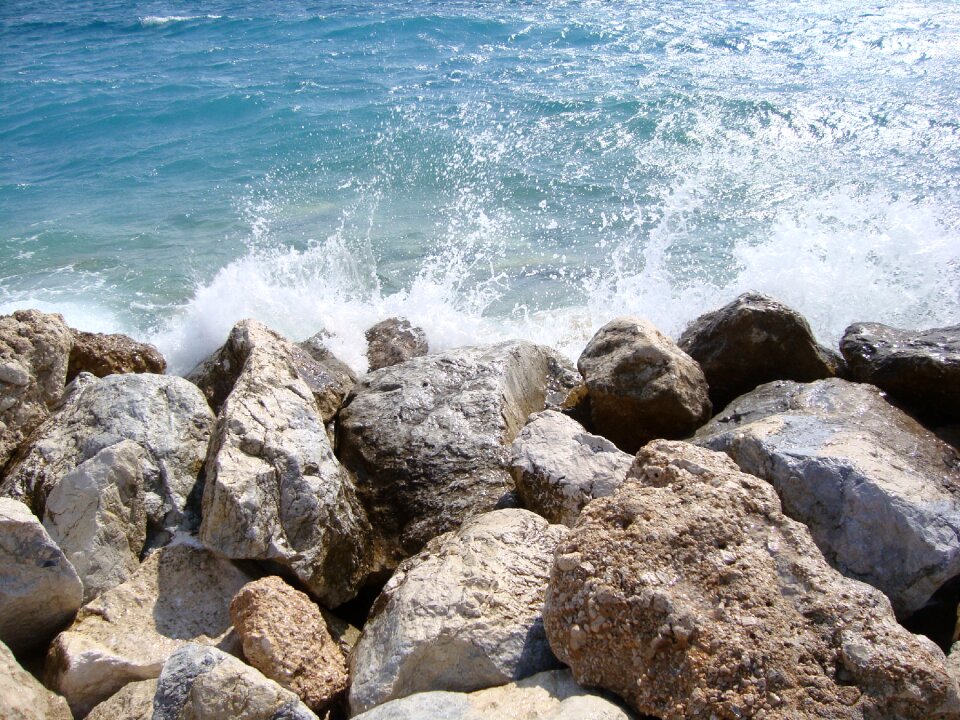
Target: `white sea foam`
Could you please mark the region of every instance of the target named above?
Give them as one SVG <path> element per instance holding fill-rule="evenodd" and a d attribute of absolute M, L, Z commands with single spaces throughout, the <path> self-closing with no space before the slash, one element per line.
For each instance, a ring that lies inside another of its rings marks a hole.
<path fill-rule="evenodd" d="M 148 16 L 140 18 L 140 24 L 144 27 L 155 27 L 167 25 L 172 23 L 185 22 L 197 20 L 214 20 L 221 19 L 222 15 L 215 15 L 209 14 L 207 15 L 179 16 Z"/>

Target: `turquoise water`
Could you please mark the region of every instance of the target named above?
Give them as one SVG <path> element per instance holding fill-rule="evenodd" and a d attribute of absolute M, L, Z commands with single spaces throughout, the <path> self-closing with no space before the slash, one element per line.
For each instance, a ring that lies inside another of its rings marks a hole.
<path fill-rule="evenodd" d="M 805 312 L 823 341 L 833 342 L 849 322 L 874 319 L 911 328 L 960 322 L 960 5 L 954 3 L 614 2 L 410 2 L 360 3 L 0 2 L 0 313 L 22 305 L 58 310 L 79 328 L 129 333 L 156 343 L 182 372 L 220 343 L 235 320 L 253 315 L 297 339 L 326 327 L 343 357 L 362 370 L 362 330 L 380 318 L 399 313 L 424 326 L 434 348 L 518 336 L 552 344 L 574 357 L 595 329 L 617 313 L 639 313 L 676 335 L 690 319 L 750 288 L 769 292 Z"/>

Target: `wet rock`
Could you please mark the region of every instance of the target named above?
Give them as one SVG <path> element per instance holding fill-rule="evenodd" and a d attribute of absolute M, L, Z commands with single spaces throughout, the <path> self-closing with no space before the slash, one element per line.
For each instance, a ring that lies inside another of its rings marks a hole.
<path fill-rule="evenodd" d="M 623 697 L 636 711 L 667 720 L 704 717 L 862 718 L 939 719 L 960 717 L 957 685 L 947 673 L 942 652 L 926 638 L 914 636 L 898 624 L 883 593 L 839 574 L 824 561 L 805 526 L 782 515 L 775 491 L 764 481 L 741 472 L 725 455 L 680 442 L 656 441 L 641 450 L 629 477 L 614 496 L 592 502 L 557 549 L 543 614 L 551 645 L 582 685 L 604 687 Z"/>
<path fill-rule="evenodd" d="M 0 717 L 12 720 L 74 720 L 65 699 L 49 691 L 18 663 L 13 654 L 4 643 L 0 642 Z"/>
<path fill-rule="evenodd" d="M 921 608 L 939 587 L 960 573 L 960 455 L 908 416 L 886 402 L 878 389 L 833 378 L 805 385 L 783 380 L 765 385 L 735 401 L 696 435 L 696 443 L 728 453 L 743 470 L 763 478 L 775 486 L 787 515 L 808 525 L 811 533 L 827 560 L 845 575 L 870 583 L 886 593 L 901 618 Z"/>
<path fill-rule="evenodd" d="M 711 415 L 706 381 L 698 365 L 672 341 L 646 321 L 636 317 L 621 317 L 608 323 L 598 331 L 585 348 L 578 361 L 578 367 L 588 388 L 593 429 L 611 440 L 625 452 L 633 453 L 651 438 L 677 438 L 689 436 Z"/>
<path fill-rule="evenodd" d="M 539 514 L 552 523 L 560 523 L 572 528 L 582 508 L 593 498 L 610 496 L 623 480 L 633 461 L 633 457 L 621 451 L 609 440 L 589 433 L 576 421 L 556 411 L 548 410 L 532 416 L 513 444 L 511 467 L 518 494 L 524 507 Z"/>
<path fill-rule="evenodd" d="M 13 455 L 17 448 L 42 421 L 46 419 L 64 391 L 69 355 L 73 340 L 72 334 L 60 315 L 47 314 L 34 310 L 27 310 L 0 317 L 0 470 Z"/>
<path fill-rule="evenodd" d="M 200 539 L 206 546 L 230 558 L 268 561 L 293 572 L 324 604 L 334 607 L 352 598 L 370 569 L 369 526 L 350 477 L 334 456 L 314 394 L 291 359 L 291 345 L 256 321 L 244 321 L 236 326 L 227 345 L 238 349 L 237 360 L 243 360 L 236 380 L 220 411 L 208 453 Z"/>
<path fill-rule="evenodd" d="M 252 582 L 242 588 L 231 604 L 231 614 L 247 662 L 272 680 L 294 693 L 314 712 L 320 713 L 347 689 L 349 680 L 343 653 L 331 636 L 320 610 L 304 593 L 297 591 L 276 575 Z"/>
<path fill-rule="evenodd" d="M 83 372 L 88 372 L 99 378 L 114 374 L 135 373 L 148 373 L 163 374 L 166 370 L 166 361 L 160 352 L 153 345 L 138 342 L 125 335 L 91 333 L 73 330 L 74 341 L 69 356 L 67 375 L 67 383 Z"/>
<path fill-rule="evenodd" d="M 284 720 L 318 720 L 316 716 L 300 702 L 296 695 L 265 677 L 255 669 L 235 658 L 212 647 L 190 644 L 174 652 L 164 666 L 155 698 L 153 720 Z"/>
<path fill-rule="evenodd" d="M 693 321 L 682 334 L 678 345 L 700 365 L 708 383 L 714 410 L 718 411 L 735 398 L 766 382 L 783 379 L 805 382 L 831 377 L 837 374 L 841 361 L 835 353 L 817 344 L 808 323 L 799 313 L 767 296 L 753 292 L 743 294 L 721 309 L 705 314 Z"/>
<path fill-rule="evenodd" d="M 421 549 L 430 538 L 459 526 L 465 518 L 493 509 L 511 489 L 509 447 L 531 412 L 542 410 L 551 370 L 550 351 L 527 342 L 508 342 L 495 345 L 458 349 L 415 359 L 368 374 L 358 385 L 338 417 L 337 449 L 343 463 L 357 474 L 358 489 L 375 531 L 380 566 L 389 568 Z"/>
<path fill-rule="evenodd" d="M 186 544 L 172 544 L 152 553 L 128 581 L 106 592 L 82 608 L 72 625 L 54 639 L 46 660 L 45 675 L 47 685 L 66 697 L 74 713 L 81 716 L 128 683 L 157 677 L 170 654 L 189 643 L 213 645 L 235 652 L 240 650 L 232 632 L 229 605 L 236 592 L 253 578 L 229 562 L 205 550 Z"/>
<path fill-rule="evenodd" d="M 460 530 L 432 539 L 420 554 L 402 563 L 379 596 L 351 658 L 350 709 L 357 714 L 384 702 L 418 692 L 434 690 L 470 691 L 503 684 L 558 666 L 543 633 L 541 611 L 544 590 L 554 549 L 567 528 L 552 524 L 526 510 L 508 509 L 488 513 L 466 521 Z"/>
<path fill-rule="evenodd" d="M 153 703 L 159 680 L 153 679 L 130 683 L 106 700 L 96 705 L 90 713 L 86 716 L 86 720 L 153 720 Z"/>
<path fill-rule="evenodd" d="M 368 345 L 367 356 L 370 371 L 402 363 L 412 358 L 427 355 L 428 345 L 425 333 L 422 328 L 412 326 L 405 318 L 389 318 L 376 324 L 367 330 L 365 334 Z"/>
<path fill-rule="evenodd" d="M 81 582 L 74 568 L 37 519 L 22 502 L 0 497 L 0 639 L 15 652 L 22 653 L 43 645 L 72 618 L 81 605 L 83 591 Z"/>
<path fill-rule="evenodd" d="M 902 407 L 933 425 L 960 423 L 960 325 L 920 331 L 901 330 L 877 323 L 858 323 L 847 328 L 839 346 L 854 379 L 877 386 L 889 394 L 890 398 Z"/>

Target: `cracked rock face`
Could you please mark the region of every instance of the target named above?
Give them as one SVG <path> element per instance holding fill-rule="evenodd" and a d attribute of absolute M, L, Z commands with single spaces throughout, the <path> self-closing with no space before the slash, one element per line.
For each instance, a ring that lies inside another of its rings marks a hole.
<path fill-rule="evenodd" d="M 735 401 L 696 434 L 695 443 L 727 453 L 743 470 L 768 480 L 780 495 L 785 514 L 806 524 L 827 560 L 845 575 L 870 583 L 887 594 L 899 616 L 905 617 L 922 607 L 938 588 L 960 573 L 960 455 L 904 413 L 889 404 L 875 387 L 830 378 L 806 385 L 787 381 L 770 383 Z"/>
<path fill-rule="evenodd" d="M 723 720 L 754 717 L 930 720 L 960 717 L 960 698 L 941 651 L 926 638 L 912 635 L 897 623 L 885 595 L 869 586 L 841 576 L 826 563 L 804 526 L 784 516 L 770 484 L 741 472 L 725 455 L 680 442 L 654 441 L 639 452 L 630 476 L 613 497 L 593 501 L 557 549 L 544 610 L 545 627 L 552 647 L 582 685 L 604 687 L 625 699 L 635 710 L 667 720 L 715 717 Z"/>

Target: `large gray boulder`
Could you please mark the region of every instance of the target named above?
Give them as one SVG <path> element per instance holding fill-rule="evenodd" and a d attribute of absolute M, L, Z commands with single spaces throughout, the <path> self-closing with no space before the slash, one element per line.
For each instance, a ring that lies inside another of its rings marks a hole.
<path fill-rule="evenodd" d="M 74 337 L 60 315 L 48 314 L 31 309 L 0 317 L 0 469 L 12 457 L 17 448 L 48 415 L 58 402 L 64 390 L 70 351 Z"/>
<path fill-rule="evenodd" d="M 768 384 L 735 401 L 696 435 L 697 444 L 726 452 L 745 471 L 769 481 L 780 495 L 785 514 L 806 524 L 827 560 L 845 575 L 870 583 L 887 594 L 899 616 L 904 617 L 921 608 L 936 590 L 960 572 L 960 454 L 936 437 L 908 416 L 888 403 L 877 388 L 830 378 L 805 385 L 785 380 Z"/>
<path fill-rule="evenodd" d="M 81 374 L 70 386 L 62 408 L 35 432 L 28 447 L 8 469 L 0 494 L 26 501 L 40 518 L 44 516 L 47 497 L 66 475 L 105 449 L 127 440 L 139 445 L 143 451 L 140 471 L 143 475 L 144 499 L 148 523 L 148 546 L 162 545 L 179 529 L 193 528 L 198 522 L 195 493 L 205 457 L 214 417 L 198 389 L 183 378 L 150 374 L 112 375 L 99 380 L 88 374 Z"/>
<path fill-rule="evenodd" d="M 847 328 L 841 341 L 840 348 L 854 379 L 875 385 L 888 393 L 891 398 L 910 412 L 932 424 L 960 423 L 960 325 L 919 331 L 901 330 L 877 323 L 857 323 Z"/>
<path fill-rule="evenodd" d="M 552 649 L 571 668 L 578 684 L 606 688 L 624 698 L 636 711 L 667 720 L 747 717 L 928 720 L 960 719 L 958 686 L 946 671 L 944 654 L 930 640 L 912 634 L 897 623 L 887 597 L 868 585 L 843 577 L 825 562 L 805 526 L 786 517 L 772 488 L 765 481 L 741 472 L 727 456 L 682 442 L 654 441 L 639 452 L 629 478 L 613 496 L 593 501 L 557 549 L 543 615 Z"/>
<path fill-rule="evenodd" d="M 43 645 L 57 632 L 70 621 L 81 605 L 83 588 L 77 572 L 28 507 L 19 501 L 0 497 L 0 640 L 19 654 Z"/>
<path fill-rule="evenodd" d="M 512 445 L 511 468 L 518 494 L 524 507 L 539 514 L 552 523 L 559 523 L 572 528 L 583 506 L 595 498 L 610 496 L 624 479 L 633 461 L 633 457 L 621 451 L 608 439 L 589 433 L 575 420 L 557 411 L 547 410 L 532 416 Z"/>
<path fill-rule="evenodd" d="M 378 598 L 351 657 L 350 707 L 357 714 L 389 700 L 424 691 L 441 690 L 469 691 L 503 684 L 558 666 L 543 633 L 541 613 L 542 599 L 555 547 L 567 530 L 523 509 L 502 509 L 470 519 L 458 530 L 431 540 L 422 552 L 401 564 Z"/>
<path fill-rule="evenodd" d="M 711 410 L 706 380 L 699 366 L 670 339 L 645 320 L 630 315 L 610 321 L 596 333 L 583 351 L 577 363 L 588 389 L 593 430 L 611 440 L 621 449 L 631 454 L 649 440 L 655 438 L 680 438 L 690 435 L 709 418 Z"/>
<path fill-rule="evenodd" d="M 18 663 L 13 654 L 4 643 L 0 642 L 0 717 L 10 720 L 73 720 L 73 716 L 65 699 L 49 691 Z"/>
<path fill-rule="evenodd" d="M 807 321 L 796 311 L 765 295 L 752 292 L 741 295 L 719 310 L 704 314 L 692 322 L 681 335 L 677 344 L 699 364 L 707 380 L 714 409 L 718 411 L 735 398 L 766 382 L 782 379 L 806 382 L 835 376 L 841 364 L 839 356 L 818 344 Z"/>
<path fill-rule="evenodd" d="M 404 558 L 418 552 L 430 538 L 459 526 L 467 517 L 494 509 L 512 490 L 509 447 L 530 414 L 543 409 L 548 386 L 555 381 L 554 353 L 527 342 L 507 342 L 496 345 L 464 348 L 418 358 L 368 374 L 358 385 L 338 417 L 337 449 L 343 463 L 356 473 L 359 491 L 375 531 L 380 565 L 391 569 Z"/>
<path fill-rule="evenodd" d="M 318 720 L 316 716 L 295 695 L 236 658 L 209 646 L 189 644 L 172 654 L 162 669 L 154 702 L 153 720 Z"/>
<path fill-rule="evenodd" d="M 365 334 L 368 345 L 367 355 L 369 372 L 404 362 L 414 357 L 426 355 L 428 351 L 428 345 L 425 333 L 422 328 L 412 326 L 409 321 L 403 318 L 388 318 L 369 328 Z"/>
<path fill-rule="evenodd" d="M 268 561 L 292 571 L 323 604 L 333 607 L 354 597 L 363 578 L 370 572 L 369 524 L 355 493 L 351 478 L 334 456 L 313 392 L 290 357 L 293 346 L 259 323 L 246 320 L 235 327 L 227 344 L 236 349 L 234 360 L 241 363 L 238 376 L 219 413 L 207 461 L 200 539 L 206 546 L 229 558 Z"/>

